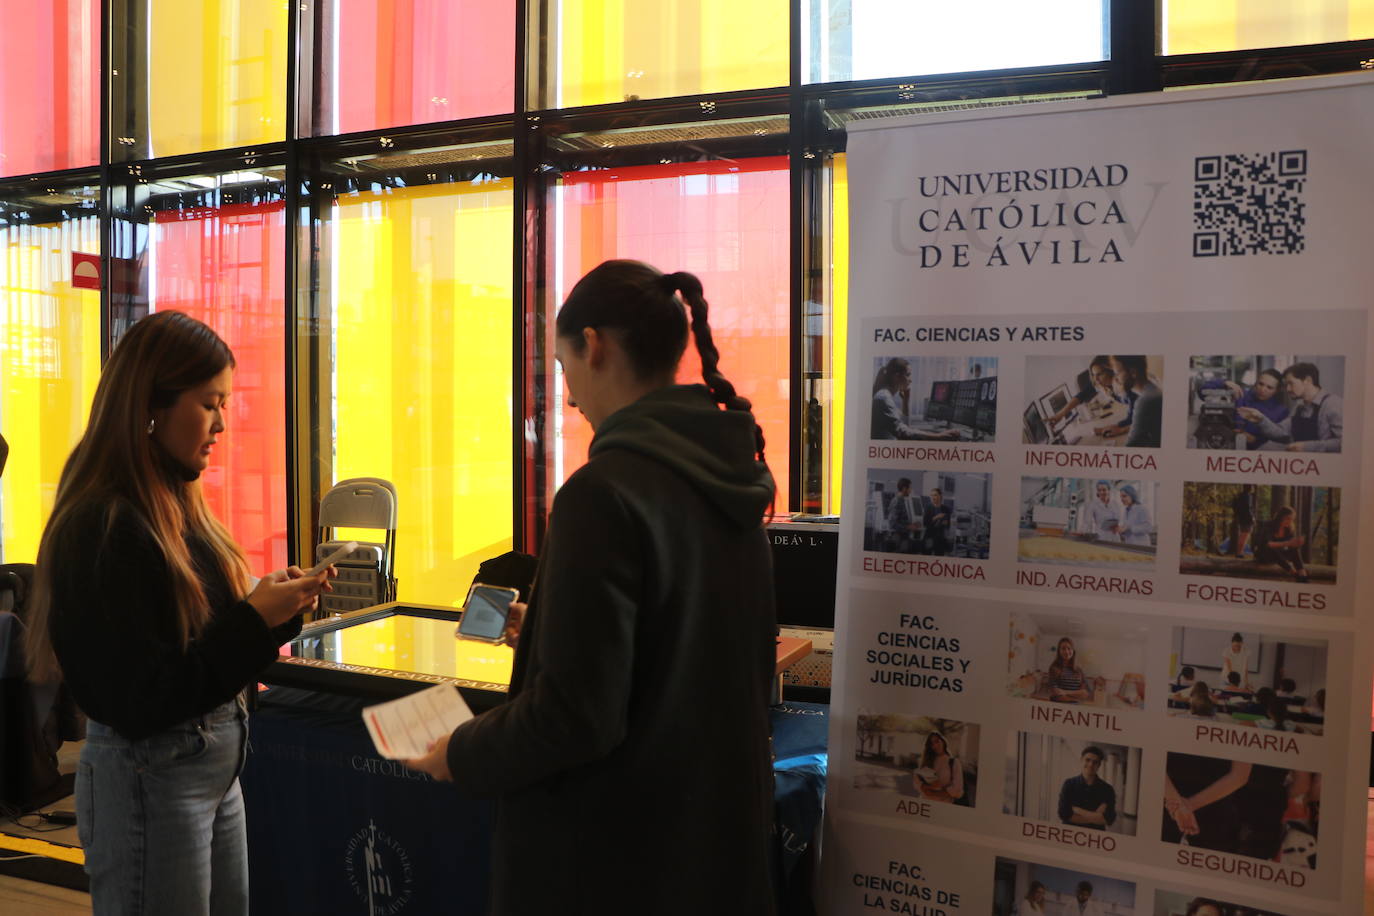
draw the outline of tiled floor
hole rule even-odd
[[[10,916],[75,916],[93,913],[89,895],[76,891],[4,876],[0,876],[0,912]]]

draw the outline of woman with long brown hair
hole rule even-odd
[[[910,364],[906,359],[897,357],[887,360],[879,369],[874,378],[870,437],[874,439],[927,440],[959,439],[961,434],[956,430],[923,431],[907,424],[906,420],[911,392],[912,372]]]
[[[1049,686],[1052,699],[1071,702],[1088,701],[1093,697],[1094,687],[1078,662],[1075,647],[1071,638],[1064,636],[1057,642],[1055,658],[1048,669]]]
[[[1205,682],[1199,681],[1193,685],[1188,697],[1188,706],[1190,715],[1199,718],[1216,719],[1216,706],[1209,687]]]
[[[939,731],[930,731],[925,740],[918,770],[915,775],[916,786],[924,796],[935,800],[957,802],[963,798],[965,789],[962,764],[950,751],[947,738]]]
[[[272,573],[254,584],[242,550],[206,506],[198,480],[225,428],[235,360],[227,346],[208,326],[179,312],[160,312],[136,322],[124,335],[102,371],[86,431],[66,462],[39,550],[28,650],[32,678],[45,681],[62,676],[90,721],[77,776],[78,825],[96,914],[248,913],[246,840],[242,799],[237,778],[247,748],[243,691],[276,656],[278,647],[300,631],[300,614],[312,606],[331,572],[306,577],[298,568]]]

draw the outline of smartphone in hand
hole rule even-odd
[[[331,566],[346,558],[358,548],[358,542],[350,541],[341,545],[332,553],[318,563],[304,574],[306,577],[318,575]]]
[[[465,602],[463,614],[458,625],[456,635],[460,638],[499,644],[504,641],[503,636],[509,612],[509,605],[518,599],[519,592],[513,588],[474,583]]]

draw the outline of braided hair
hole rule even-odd
[[[581,351],[583,329],[588,327],[615,330],[637,376],[644,380],[673,374],[685,350],[689,325],[701,363],[703,379],[714,400],[727,409],[751,412],[751,402],[739,394],[718,368],[719,354],[712,337],[708,317],[709,309],[700,280],[693,274],[681,271],[665,274],[643,262],[631,260],[612,260],[603,262],[579,280],[566,299],[556,318],[556,333]],[[755,422],[755,445],[758,461],[764,461],[764,438],[761,428]]]

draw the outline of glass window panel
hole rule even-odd
[[[555,4],[547,47],[557,56],[549,70],[555,83],[547,102],[532,102],[532,107],[570,107],[788,85],[789,0],[665,0],[658,2],[631,0],[564,0]]]
[[[11,449],[0,483],[0,561],[34,563],[39,540],[54,501],[61,470],[84,430],[100,369],[100,290],[74,286],[75,252],[99,256],[98,191],[93,187],[78,187],[27,200],[0,202],[0,427]]]
[[[317,421],[323,489],[348,477],[381,476],[396,484],[399,504],[396,561],[399,597],[408,602],[460,606],[480,562],[511,549],[513,512],[512,433],[513,426],[512,285],[513,180],[486,176],[478,180],[404,187],[372,185],[329,201],[314,228],[321,257],[317,309],[320,334],[313,342],[320,363],[318,403],[334,410]],[[501,670],[492,676],[491,646],[459,645],[460,666],[475,665],[465,676],[502,682],[509,678],[510,650],[495,652]]]
[[[808,227],[809,263],[803,268],[807,283],[804,299],[802,369],[801,510],[811,514],[838,514],[840,510],[843,455],[848,259],[848,212],[846,159],[843,152],[809,157],[805,165],[809,173],[804,180],[808,195],[815,195],[815,200],[804,205],[818,217],[815,225]]]
[[[1368,39],[1374,36],[1374,0],[1266,0],[1260,3],[1241,0],[1161,0],[1163,21],[1162,46],[1165,55],[1214,52]]]
[[[790,382],[789,339],[789,177],[786,157],[767,158],[641,166],[564,174],[556,192],[555,257],[559,265],[554,310],[579,278],[602,261],[615,258],[641,259],[665,271],[685,270],[696,274],[703,283],[721,371],[751,402],[766,439],[768,462],[778,485],[777,512],[788,511]],[[548,396],[554,424],[552,485],[557,486],[585,462],[592,431],[577,409],[569,409],[560,378]],[[700,382],[700,362],[690,342],[677,376],[682,383]]]
[[[1105,0],[1058,0],[1051,6],[1019,0],[970,0],[957,4],[936,0],[808,0],[810,28],[804,29],[803,72],[807,82],[861,80],[990,69],[1041,66],[1106,59]]]
[[[0,175],[17,175],[91,166],[99,163],[100,95],[98,77],[100,57],[100,0],[49,0],[43,3],[8,4],[0,37]]]
[[[514,111],[515,0],[317,0],[302,18],[303,28],[313,28],[312,42],[318,91],[312,110],[302,118],[299,134],[334,134],[506,113]]]
[[[288,3],[278,0],[112,0],[112,21],[124,24],[112,35],[111,122],[111,159],[116,161],[146,159],[281,141],[285,136]]]
[[[822,513],[839,514],[841,510],[842,479],[844,446],[844,413],[846,398],[847,317],[849,270],[849,217],[847,155],[840,153],[833,156],[831,172],[832,215],[831,220],[831,303],[829,353],[831,364],[832,389],[828,422],[829,437],[828,504],[822,506]]]
[[[285,387],[284,206],[279,200],[262,203],[223,204],[209,212],[196,211],[157,213],[152,224],[150,297],[153,310],[179,309],[211,325],[233,349],[237,364],[226,422],[225,446],[202,478],[207,501],[244,549],[256,574],[286,565]]]
[[[138,316],[175,308],[207,323],[233,350],[237,365],[219,449],[200,479],[208,504],[243,548],[255,574],[283,567],[287,561],[285,229],[285,211],[280,168],[212,174],[130,176],[127,184],[115,188],[115,275],[111,290],[112,322],[117,333]],[[133,166],[131,172],[149,171],[148,166]]]

